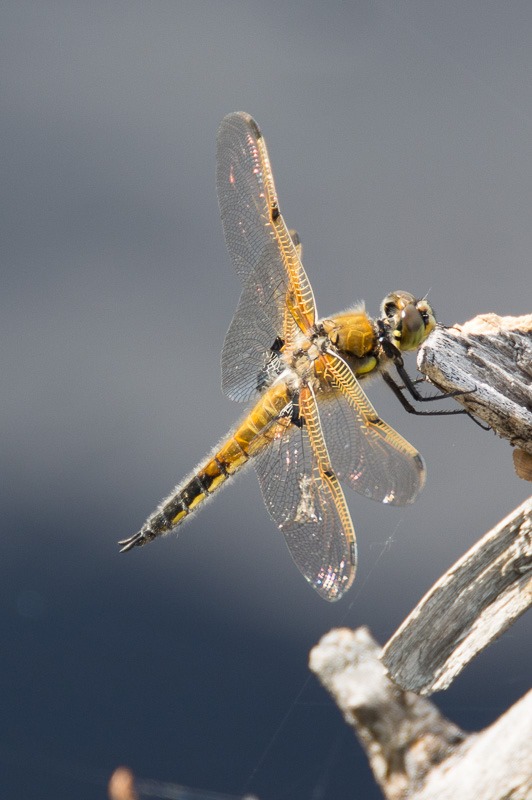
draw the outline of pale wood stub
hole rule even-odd
[[[310,667],[335,701],[347,722],[353,729],[366,753],[376,780],[388,800],[530,800],[532,796],[532,692],[528,693],[494,723],[482,732],[468,735],[441,714],[432,702],[411,692],[401,689],[390,680],[379,657],[381,650],[365,627],[354,631],[346,629],[331,630],[310,653]]]

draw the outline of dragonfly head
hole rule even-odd
[[[426,299],[417,300],[412,294],[402,291],[398,291],[388,294],[382,303],[381,310],[382,317],[388,328],[394,345],[400,350],[405,351],[417,349],[436,326],[436,322],[432,308]]]

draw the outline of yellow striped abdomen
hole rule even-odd
[[[188,517],[205,501],[211,497],[227,480],[241,469],[253,455],[269,444],[271,436],[269,432],[271,424],[290,403],[291,393],[285,383],[277,383],[265,392],[247,415],[189,476],[183,480],[148,519],[140,531],[131,538],[120,543],[124,552],[136,546],[141,546],[159,536],[171,531]],[[290,417],[286,416],[286,425],[291,424]]]

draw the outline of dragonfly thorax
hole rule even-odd
[[[318,325],[326,336],[331,347],[346,360],[355,374],[360,377],[375,370],[379,363],[380,356],[379,333],[374,321],[370,318],[363,307],[358,306],[353,309],[323,320]]]
[[[326,350],[331,346],[330,338],[321,331],[317,330],[309,336],[302,333],[296,339],[292,348],[286,350],[283,354],[285,360],[289,368],[302,378],[305,379],[314,372],[315,363]]]
[[[352,310],[340,313],[330,318],[320,321],[320,327],[328,337],[332,345],[340,351],[354,357],[363,358],[375,350],[377,342],[377,332],[373,323],[364,308],[358,307]]]

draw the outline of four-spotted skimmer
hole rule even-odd
[[[426,480],[422,456],[378,416],[361,387],[361,380],[378,370],[400,397],[400,389],[386,370],[395,365],[405,382],[401,351],[415,350],[437,324],[429,303],[399,290],[384,298],[380,319],[372,320],[362,306],[318,320],[313,292],[301,260],[301,247],[297,233],[289,231],[280,212],[265,141],[255,121],[246,113],[233,113],[222,120],[217,143],[217,189],[226,243],[243,288],[237,311],[227,333],[222,352],[222,383],[224,392],[235,401],[252,401],[251,408],[218,446],[164,500],[136,535],[119,543],[126,552],[176,528],[229,479],[250,462],[255,467],[268,513],[283,534],[295,563],[311,586],[326,600],[338,600],[353,582],[357,562],[355,532],[340,482],[375,500],[400,506],[413,502]]]

